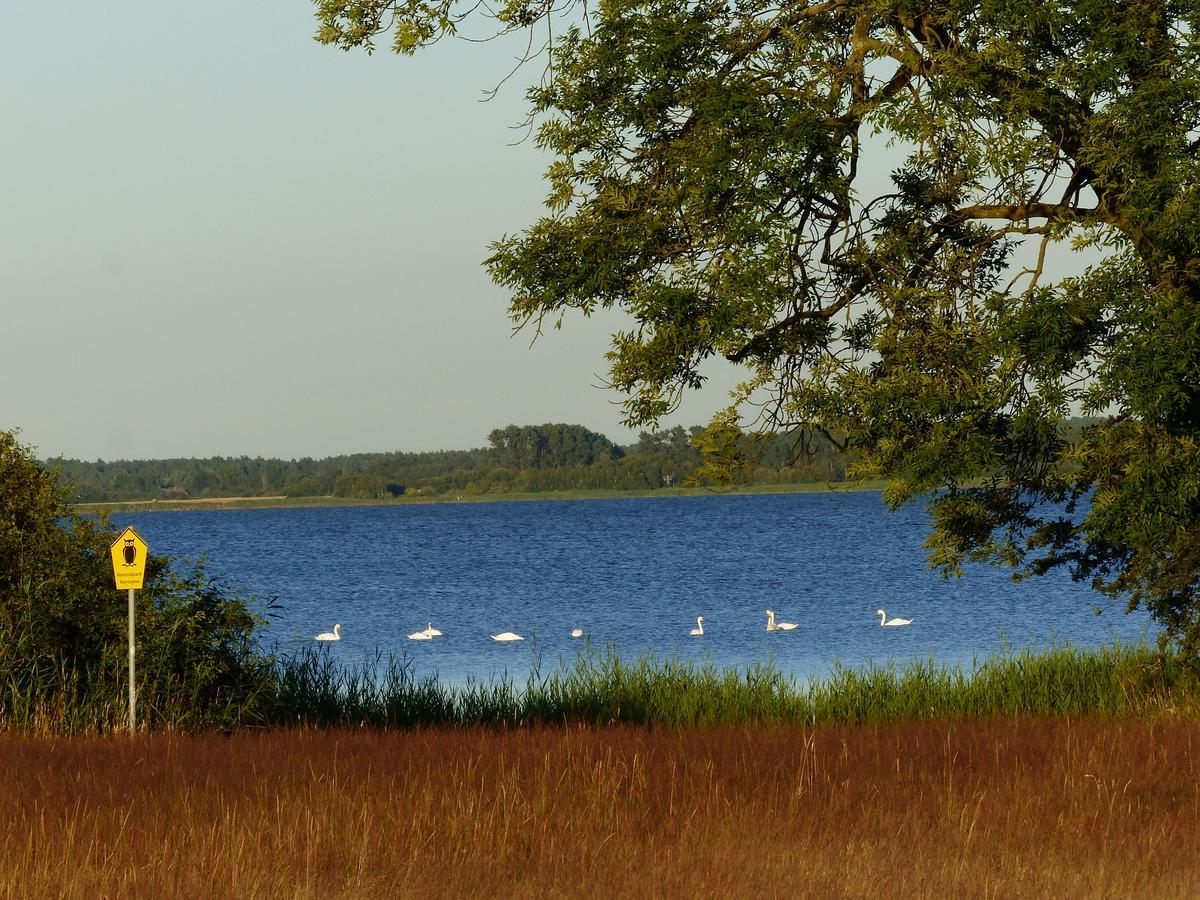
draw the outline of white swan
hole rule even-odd
[[[332,632],[324,632],[317,635],[313,638],[317,641],[338,641],[341,639],[340,634],[340,624],[335,624]]]
[[[491,640],[501,642],[520,641],[525,639],[521,636],[513,632],[506,631],[495,635],[491,635]]]
[[[697,616],[697,627],[693,629],[688,633],[691,635],[698,635],[702,636],[704,634],[703,627],[704,616]]]
[[[795,623],[781,622],[776,622],[774,612],[770,610],[764,610],[768,618],[767,631],[788,631],[796,629],[799,626]]]
[[[433,627],[431,622],[428,623],[424,633],[431,637],[442,636],[443,632],[440,630]]]
[[[902,626],[912,625],[913,619],[908,619],[896,617],[888,619],[886,613],[883,609],[878,609],[876,614],[881,617],[881,627]]]
[[[575,638],[579,638],[584,636],[584,632],[582,628],[577,627],[570,630],[570,637]]]
[[[432,636],[428,629],[416,632],[407,635],[409,640],[417,640],[424,641],[433,639],[433,635]]]

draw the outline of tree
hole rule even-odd
[[[1200,653],[1200,443],[1200,170],[1200,5],[1194,0],[1065,0],[1057,5],[1021,0],[828,0],[821,2],[610,0],[594,5],[513,0],[500,4],[495,31],[527,31],[546,68],[530,95],[538,145],[551,152],[549,213],[523,232],[500,239],[486,265],[512,295],[511,314],[519,324],[612,306],[629,313],[630,327],[614,335],[610,381],[626,394],[628,424],[654,424],[686,390],[702,384],[699,366],[719,356],[748,369],[737,404],[767,394],[766,424],[838,434],[859,457],[858,472],[889,478],[888,503],[932,497],[931,560],[948,573],[970,560],[1005,563],[1036,574],[1058,565],[1154,614],[1192,657]],[[407,54],[480,20],[476,5],[454,0],[318,0],[319,40],[345,48],[365,46],[390,29],[394,49]],[[1056,276],[1050,263],[1064,247],[1088,248],[1090,264]],[[1080,411],[1097,419],[1073,439],[1064,421]]]
[[[519,469],[535,469],[593,465],[597,460],[619,458],[624,452],[605,436],[591,431],[583,426],[558,423],[547,423],[540,426],[509,426],[492,430],[487,436],[493,452],[493,459],[501,465]]]

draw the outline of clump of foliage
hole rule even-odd
[[[349,50],[389,34],[393,49],[408,55],[446,36],[524,32],[545,70],[529,94],[537,145],[550,153],[548,215],[494,245],[489,271],[510,293],[516,323],[559,323],[569,310],[621,309],[630,325],[613,336],[609,381],[625,393],[629,424],[654,423],[703,378],[702,367],[715,356],[745,368],[747,381],[734,400],[740,410],[764,399],[768,424],[837,434],[858,456],[860,473],[888,479],[887,502],[929,501],[932,508],[931,562],[950,574],[970,560],[1010,565],[1034,575],[1056,566],[1149,610],[1189,657],[1200,659],[1200,41],[1200,7],[1192,0],[1035,2],[868,0],[539,2],[508,0],[485,8],[464,0],[316,0],[319,41]],[[1082,413],[1097,421],[1072,436],[1067,418]],[[1072,268],[1059,265],[1070,249],[1087,251]]]
[[[0,722],[9,727],[61,730],[101,730],[121,726],[127,714],[127,594],[114,588],[109,549],[115,535],[104,520],[79,517],[67,506],[55,474],[40,465],[11,432],[0,432]],[[262,621],[242,599],[232,596],[199,565],[183,569],[164,556],[149,556],[144,588],[137,593],[137,673],[140,719],[149,726],[195,728],[233,725],[254,715],[259,696],[271,677],[270,661],[256,648],[255,633]]]
[[[334,483],[332,494],[337,497],[367,499],[385,499],[392,498],[402,495],[405,489],[404,485],[390,481],[381,475],[347,474],[338,477]]]

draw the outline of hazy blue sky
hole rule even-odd
[[[525,101],[518,85],[486,105],[478,98],[507,71],[515,47],[448,44],[413,60],[342,52],[313,43],[312,6],[305,0],[218,0],[189,4],[126,0],[120,3],[7,4],[0,39],[0,108],[5,136],[0,191],[0,269],[5,311],[0,347],[0,430],[17,427],[41,455],[107,459],[213,455],[322,456],[346,452],[478,447],[495,426],[560,421],[581,423],[624,441],[617,395],[598,388],[613,319],[574,319],[530,348],[527,336],[510,337],[505,297],[480,268],[490,240],[528,225],[541,211],[543,160],[531,145],[512,146]],[[723,403],[731,377],[719,371],[720,384],[691,399],[669,424],[698,424]]]

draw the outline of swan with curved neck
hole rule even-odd
[[[517,633],[507,631],[491,636],[492,641],[505,642],[520,641],[525,639]]]
[[[442,636],[443,632],[440,630],[433,627],[431,622],[427,623],[427,627],[424,632],[431,637]]]
[[[578,638],[583,637],[585,633],[583,629],[578,627],[574,627],[570,632],[570,637],[574,638]]]
[[[782,622],[777,622],[775,618],[775,613],[770,610],[764,610],[768,617],[768,621],[766,630],[771,631],[787,631],[794,630],[799,627],[796,623]]]
[[[688,634],[695,636],[697,635],[702,636],[704,633],[703,627],[704,617],[699,615],[696,620],[697,624],[697,627],[692,629]]]
[[[337,641],[341,640],[340,633],[340,622],[339,624],[335,624],[332,632],[324,632],[315,636],[315,641]]]
[[[912,624],[913,620],[903,618],[895,617],[888,619],[885,611],[881,608],[877,610],[876,615],[879,615],[881,619],[880,623],[881,627],[892,627],[907,626]]]

